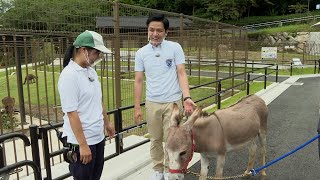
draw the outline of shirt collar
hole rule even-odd
[[[149,41],[149,46],[153,49],[162,48],[162,44],[163,46],[166,42],[165,38],[158,46],[153,46]]]
[[[68,65],[69,65],[74,69],[77,71],[86,71],[87,69],[88,68],[84,68],[82,67],[78,64],[73,61],[73,59],[70,59],[70,61]]]

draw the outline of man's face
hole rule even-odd
[[[162,42],[165,37],[167,32],[166,31],[162,22],[157,21],[153,21],[149,23],[148,30],[148,38],[150,42],[153,46],[157,46]]]

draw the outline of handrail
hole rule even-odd
[[[23,160],[25,161],[20,161],[14,164],[8,165],[0,169],[0,175],[3,174],[7,173],[11,171],[20,167],[28,165],[32,167],[33,168],[35,180],[41,180],[41,173],[39,168],[33,161],[29,160]]]
[[[5,134],[0,136],[0,143],[4,142],[6,140],[14,138],[20,138],[24,141],[25,145],[26,146],[30,146],[30,141],[26,135],[19,133],[8,133],[10,134]]]

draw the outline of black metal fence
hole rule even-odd
[[[16,168],[27,165],[32,167],[35,178],[41,179],[40,169],[42,169],[40,159],[43,159],[46,177],[43,178],[49,180],[53,179],[57,180],[60,179],[64,179],[70,176],[69,171],[58,177],[53,177],[52,173],[54,162],[54,157],[61,156],[63,152],[61,142],[58,149],[53,151],[50,147],[51,132],[54,132],[54,136],[56,134],[55,130],[61,128],[63,124],[61,121],[60,123],[50,124],[42,126],[32,125],[29,127],[30,131],[30,141],[26,135],[18,133],[13,133],[2,135],[0,137],[0,143],[6,140],[18,137],[24,141],[26,146],[31,146],[32,160],[25,160],[9,165],[5,165],[5,157],[0,144],[0,148],[0,168],[0,176],[4,177],[9,175],[14,171],[18,171]],[[217,97],[217,108],[221,109],[222,94],[235,89],[241,86],[246,86],[246,95],[250,94],[250,84],[254,81],[260,78],[263,78],[265,89],[267,86],[267,77],[271,74],[275,74],[277,83],[278,71],[278,65],[264,64],[263,68],[265,73],[260,75],[256,75],[252,79],[250,75],[260,68],[255,68],[245,73],[236,74],[236,75],[206,83],[190,88],[191,90],[212,84],[216,84],[218,87],[217,91],[213,91],[212,95],[195,100],[196,103],[200,102],[213,97]],[[111,154],[104,158],[105,161],[117,156],[149,141],[149,139],[145,140],[126,148],[123,147],[123,134],[136,128],[140,128],[146,124],[144,122],[138,125],[124,128],[122,124],[123,119],[122,118],[124,111],[131,110],[134,106],[128,106],[113,110],[108,112],[109,116],[114,116],[115,122],[115,129],[117,133],[115,137],[115,153]],[[222,87],[223,82],[239,77],[241,78],[246,75],[246,80],[231,87],[223,88]],[[42,153],[41,155],[40,147],[42,147]],[[40,139],[41,144],[38,143]],[[141,104],[143,107],[144,103]]]

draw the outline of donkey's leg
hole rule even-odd
[[[225,163],[225,155],[227,154],[223,153],[225,154],[218,154],[217,158],[216,171],[215,177],[222,177],[223,175],[223,170]]]
[[[245,175],[249,176],[250,174],[250,170],[253,168],[256,156],[257,145],[256,144],[255,140],[253,139],[249,144],[249,148],[248,146],[249,152],[249,160],[246,171],[245,170]]]
[[[262,166],[266,164],[266,155],[267,149],[266,151],[267,144],[266,135],[266,131],[262,130],[263,131],[260,131],[259,135],[259,139],[261,146],[261,150],[262,162]],[[261,171],[261,175],[264,176],[266,176],[266,169],[262,169]]]
[[[199,180],[206,180],[207,178],[209,166],[210,160],[206,155],[202,154],[201,155],[201,168]]]

